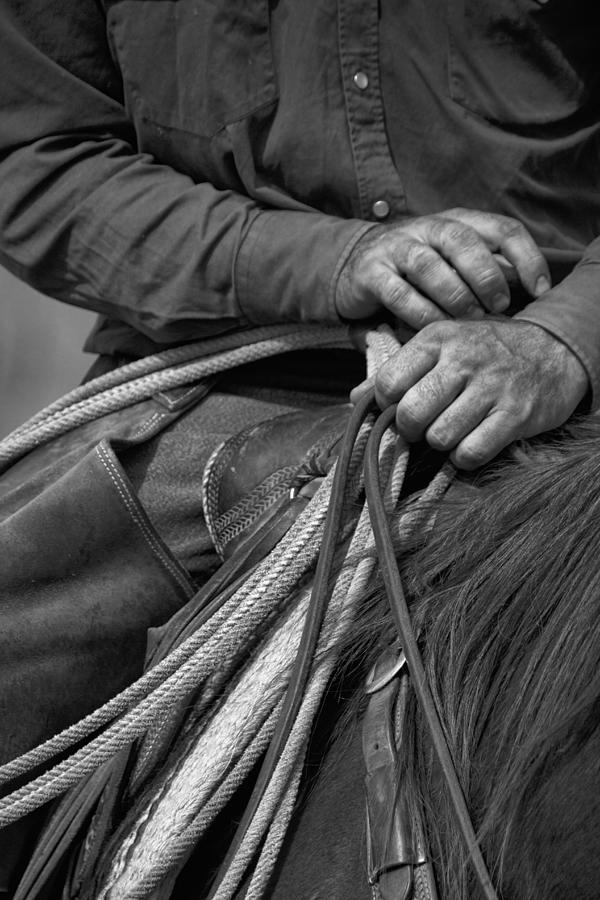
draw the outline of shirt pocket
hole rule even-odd
[[[591,103],[598,79],[594,48],[597,40],[600,13],[587,11],[582,0],[448,0],[448,81],[450,98],[467,110],[501,126],[536,126],[556,124],[575,115]]]
[[[126,108],[134,122],[150,121],[166,127],[210,138],[227,124],[251,115],[254,111],[276,99],[277,94],[271,48],[269,21],[269,0],[219,0],[118,0],[110,6],[107,17],[110,40],[123,77]]]

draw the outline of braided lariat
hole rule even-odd
[[[85,879],[79,897],[97,900],[131,900],[148,896],[174,874],[265,752],[282,716],[286,686],[298,648],[310,592],[304,583],[317,562],[335,471],[334,467],[280,543],[200,628],[131,686],[94,713],[28,753],[0,768],[0,781],[22,775],[86,739],[82,747],[30,783],[0,800],[0,827],[7,824],[73,787],[139,738],[129,789],[133,800],[130,813],[108,842],[94,876]],[[351,534],[336,552],[336,576],[318,637],[303,696],[266,787],[243,834],[230,853],[211,894],[211,900],[230,900],[246,877],[246,900],[259,900],[273,871],[296,801],[307,742],[340,650],[353,626],[367,584],[373,580],[376,561],[374,542],[360,474],[373,417],[362,424],[350,458],[346,515],[352,523]],[[250,348],[235,348],[229,338],[218,339],[201,360],[194,360],[191,346],[144,360],[83,386],[35,417],[0,444],[0,460],[6,466],[33,447],[85,422],[155,393],[282,350],[347,344],[341,329],[282,328],[257,330]],[[379,462],[387,514],[395,513],[409,455],[406,447],[390,429],[382,441]],[[391,332],[367,336],[369,372],[398,345]],[[193,695],[195,704],[181,726],[175,751],[165,755],[174,722],[169,712],[186,704]],[[394,522],[397,533],[404,536],[424,524],[418,508],[411,508]],[[449,472],[444,468],[425,494],[424,507],[448,486]],[[249,659],[247,650],[266,628],[267,634]],[[152,769],[162,755],[159,780]]]

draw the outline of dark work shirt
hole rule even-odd
[[[520,316],[556,334],[580,356],[597,392],[600,369],[600,97],[596,60],[600,13],[582,0],[293,0],[106,0],[0,0],[0,260],[46,294],[98,311],[104,317],[87,347],[100,352],[144,353],[168,343],[201,338],[229,328],[274,321],[335,321],[334,292],[340,268],[369,223],[440,211],[458,205],[512,215],[524,221],[559,273],[583,256],[581,264],[547,296],[529,305]]]

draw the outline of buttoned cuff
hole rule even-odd
[[[563,342],[577,356],[587,372],[592,392],[592,409],[597,409],[600,404],[600,262],[593,260],[587,260],[580,264],[559,284],[544,296],[530,304],[514,317],[520,320],[530,322],[540,326]]]
[[[280,322],[338,322],[339,318],[335,306],[335,291],[340,272],[356,243],[374,225],[357,220],[346,220],[310,212],[279,210],[259,211],[249,224],[238,251],[234,271],[234,290],[241,313],[250,323],[257,324]]]

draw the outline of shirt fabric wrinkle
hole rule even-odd
[[[102,9],[94,0],[0,1],[5,26],[0,32],[0,172],[4,199],[0,213],[0,252],[6,265],[47,293],[106,314],[88,341],[87,350],[104,353],[144,353],[252,323],[275,321],[330,321],[335,318],[335,287],[344,259],[370,223],[428,214],[461,205],[518,217],[540,243],[551,264],[600,261],[600,186],[599,182],[600,100],[596,59],[600,13],[592,9],[575,17],[566,2],[451,0],[282,0],[241,5],[233,0],[115,0]],[[580,357],[595,389],[600,381],[600,284],[588,266],[577,266],[564,284],[521,314],[559,337]],[[28,204],[33,177],[46,187]],[[153,248],[156,259],[146,267],[144,247]],[[68,157],[70,178],[56,178]]]

